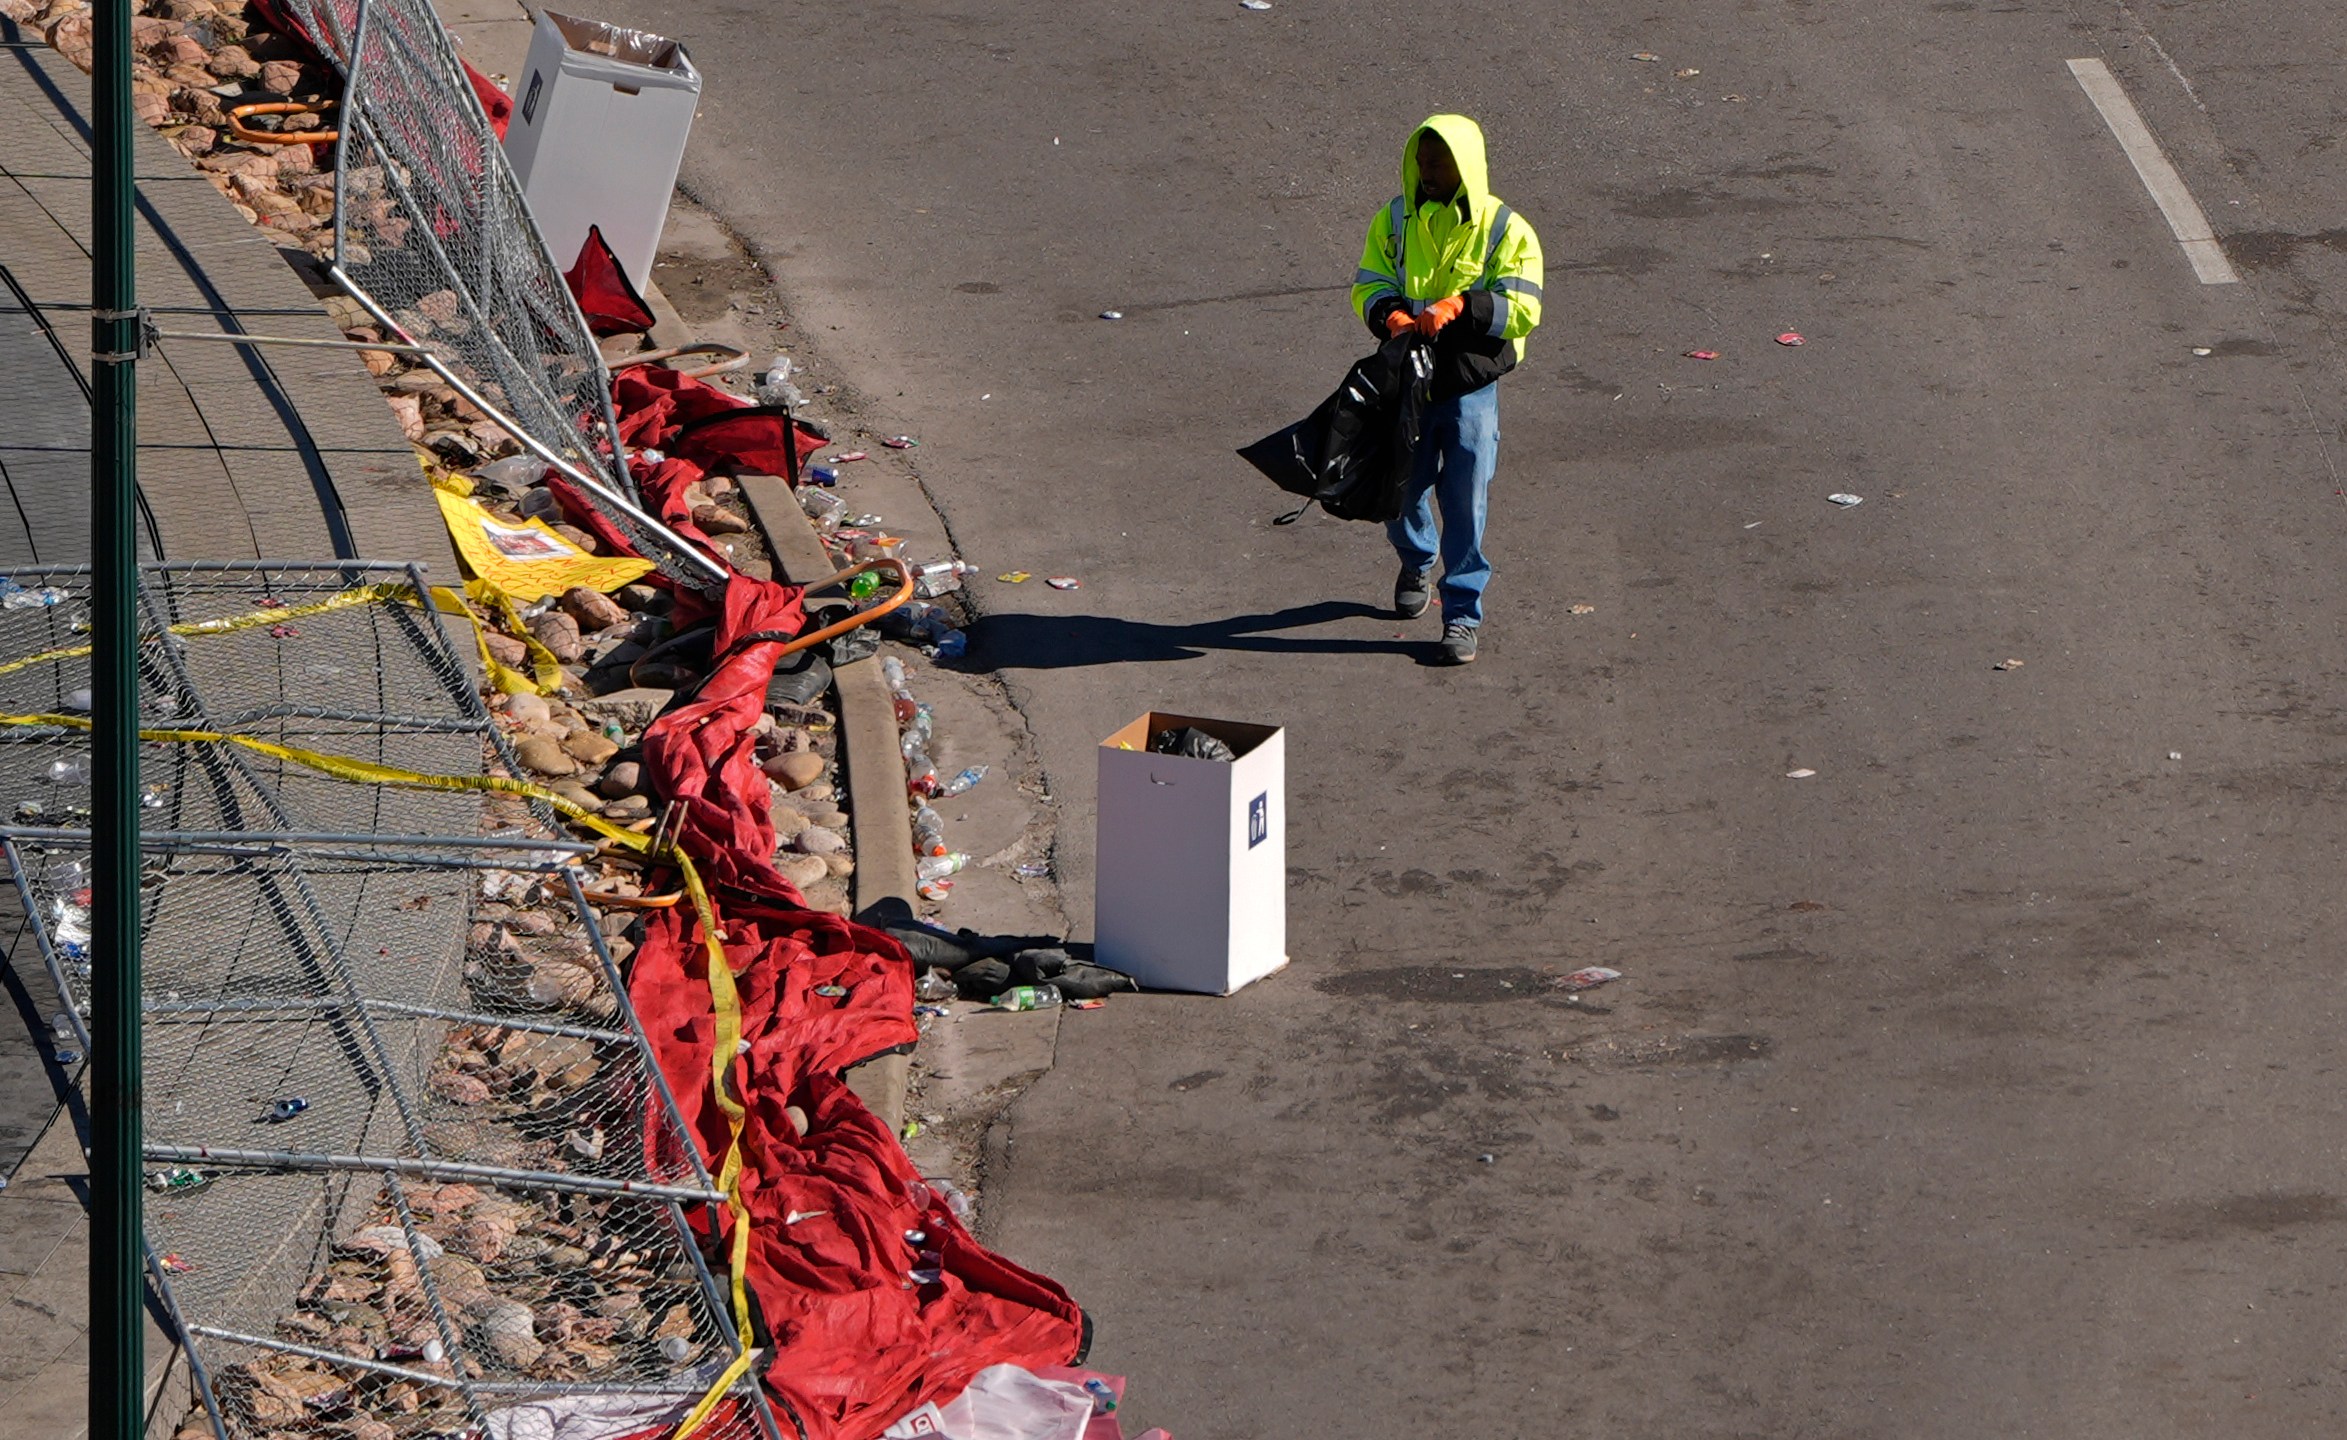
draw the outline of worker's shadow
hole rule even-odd
[[[1424,640],[1338,638],[1287,633],[1344,620],[1390,617],[1390,611],[1358,602],[1324,601],[1269,613],[1244,615],[1186,625],[1161,624],[1101,615],[996,614],[981,616],[969,628],[970,646],[962,668],[979,671],[1055,669],[1196,659],[1213,650],[1278,654],[1391,655],[1422,658],[1431,648]]]

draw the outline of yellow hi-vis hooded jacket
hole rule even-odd
[[[1464,294],[1468,304],[1459,318],[1440,332],[1436,344],[1435,397],[1444,398],[1477,389],[1510,370],[1524,356],[1525,338],[1541,321],[1543,260],[1540,243],[1530,224],[1489,191],[1484,135],[1476,122],[1462,115],[1433,115],[1409,135],[1401,160],[1402,193],[1371,218],[1351,294],[1353,309],[1381,341],[1386,317],[1397,306],[1416,315],[1431,301]],[[1461,177],[1460,191],[1447,202],[1419,203],[1418,141],[1427,130],[1438,134],[1452,153]]]

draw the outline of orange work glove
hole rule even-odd
[[[1432,302],[1415,320],[1416,327],[1421,336],[1431,341],[1441,329],[1459,317],[1465,307],[1465,296],[1453,296]]]
[[[1404,308],[1398,306],[1385,317],[1384,326],[1389,338],[1395,337],[1412,328],[1417,324],[1416,319]]]

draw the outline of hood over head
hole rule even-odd
[[[1451,152],[1461,177],[1463,195],[1477,208],[1490,194],[1484,136],[1477,122],[1465,116],[1453,114],[1436,114],[1413,130],[1405,145],[1402,160],[1402,194],[1415,204],[1419,185],[1418,145],[1420,136],[1430,130],[1439,135]]]

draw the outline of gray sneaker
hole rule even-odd
[[[1415,571],[1405,568],[1397,576],[1394,592],[1394,613],[1401,619],[1415,619],[1425,614],[1431,604],[1430,571]]]
[[[1478,627],[1451,621],[1445,625],[1441,645],[1442,662],[1449,665],[1464,665],[1474,662],[1477,653]]]

